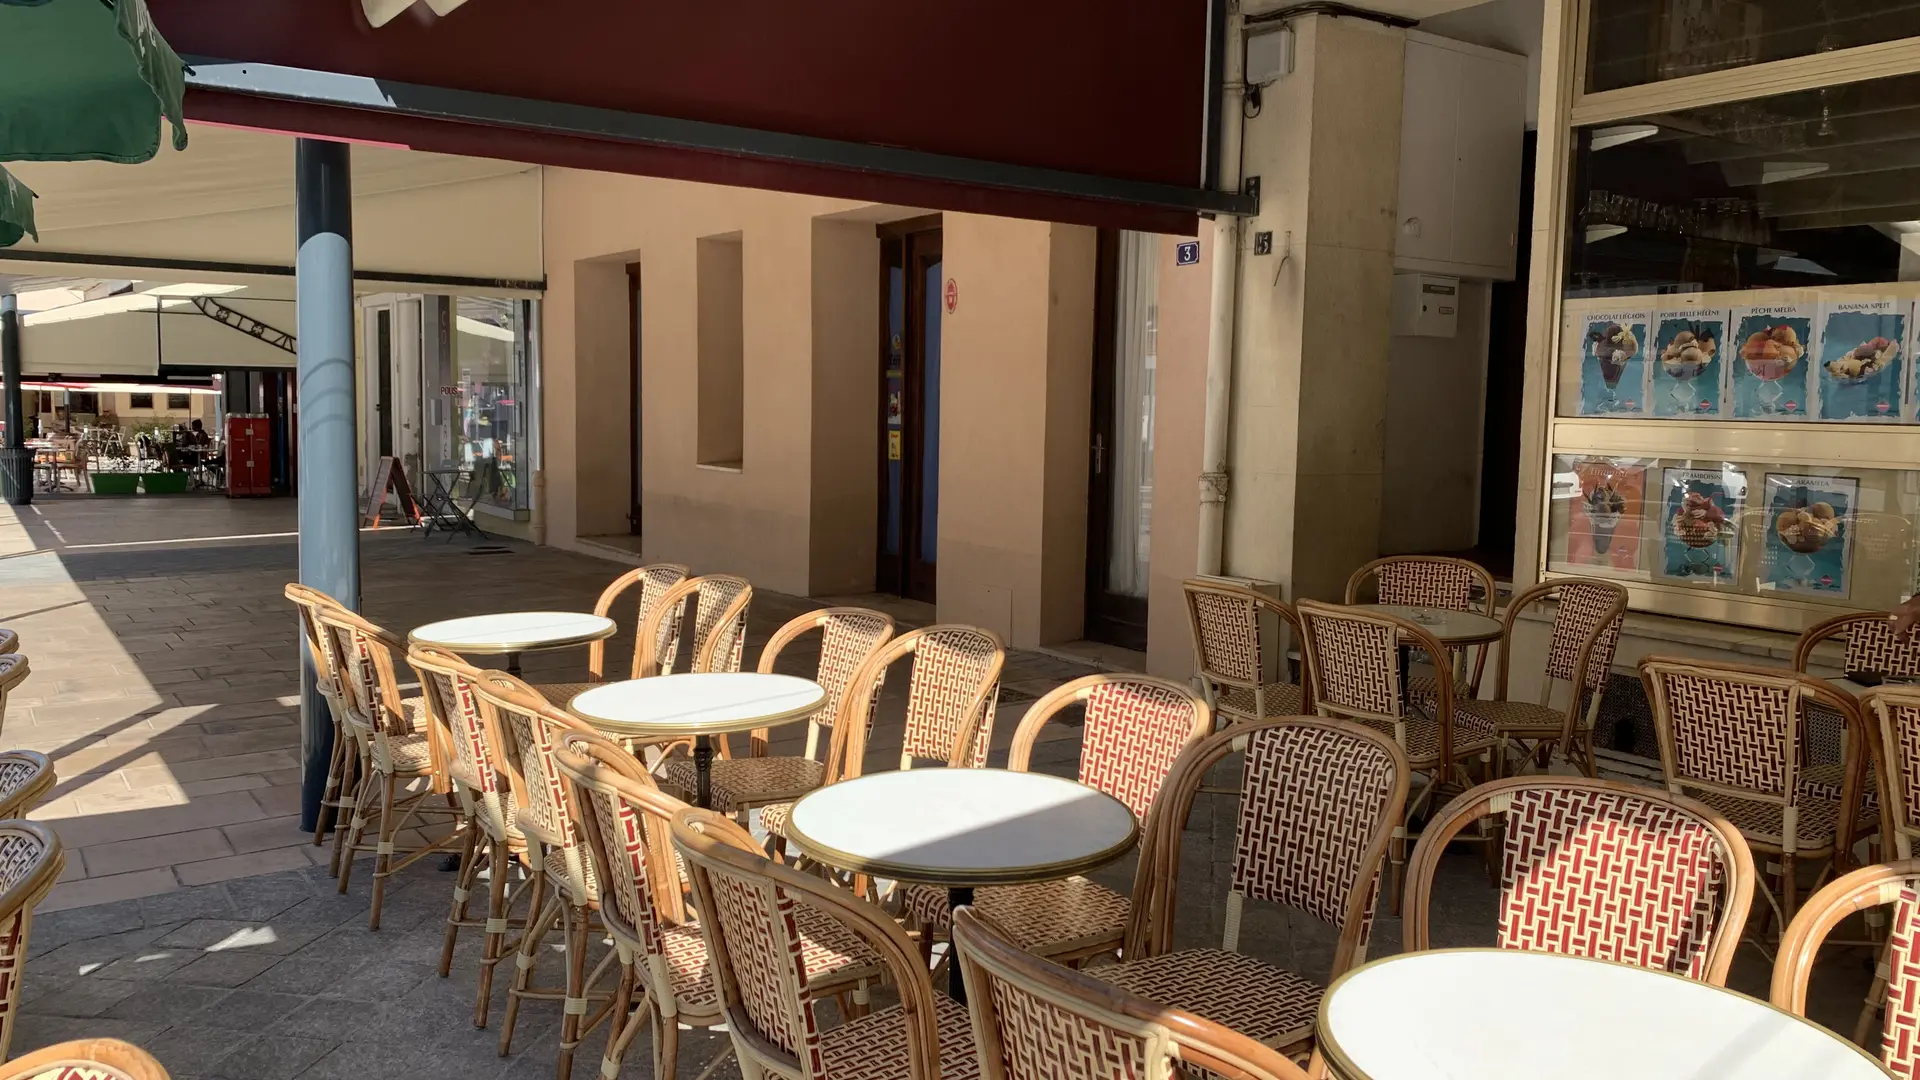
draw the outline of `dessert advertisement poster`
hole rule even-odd
[[[1732,372],[1733,417],[1741,419],[1798,420],[1807,418],[1812,383],[1808,373],[1815,366],[1808,356],[1817,304],[1780,304],[1733,309],[1734,328],[1730,338],[1735,353],[1727,360]]]
[[[1883,300],[1831,301],[1823,306],[1818,357],[1819,415],[1822,420],[1896,422],[1901,421],[1904,359],[1909,301]]]
[[[1571,467],[1579,483],[1579,491],[1571,506],[1567,543],[1567,561],[1575,566],[1602,567],[1625,571],[1639,570],[1647,470],[1642,466],[1598,458],[1575,459]]]
[[[1848,598],[1852,542],[1859,491],[1858,481],[1848,478],[1769,473],[1765,476],[1766,528],[1760,571],[1760,589],[1774,591],[1808,593],[1839,599]]]
[[[1662,417],[1718,417],[1721,407],[1722,348],[1727,322],[1726,311],[1683,310],[1658,312],[1654,315],[1655,336],[1652,355],[1652,385],[1649,399],[1652,415]]]
[[[1659,523],[1662,539],[1660,576],[1681,582],[1730,588],[1736,584],[1739,538],[1738,522],[1746,499],[1746,478],[1736,468],[1710,469],[1665,468],[1662,474],[1662,507]]]
[[[1577,346],[1581,350],[1580,415],[1645,414],[1646,351],[1650,341],[1648,311],[1639,311],[1587,314]]]

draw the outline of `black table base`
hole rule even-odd
[[[947,958],[948,970],[948,995],[957,1002],[965,1005],[967,998],[962,970],[957,955],[957,948],[950,933]],[[948,890],[950,925],[951,914],[963,906],[971,905],[974,901],[974,889],[970,887],[953,887]],[[930,926],[926,932],[931,932]]]

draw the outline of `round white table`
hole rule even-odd
[[[1065,878],[1106,865],[1124,855],[1136,843],[1138,826],[1132,811],[1111,796],[1075,781],[1043,774],[994,769],[927,768],[864,775],[813,791],[793,804],[786,826],[786,839],[813,859],[836,868],[911,883],[947,887],[952,908],[971,903],[976,886],[1021,884]],[[958,963],[949,964],[949,990],[956,1000],[965,999]]]
[[[1390,615],[1413,623],[1431,635],[1442,645],[1465,646],[1489,643],[1500,639],[1503,629],[1501,621],[1479,613],[1438,608],[1383,604],[1354,605],[1357,609]]]
[[[696,769],[695,804],[706,809],[711,803],[712,737],[795,721],[814,714],[826,701],[826,692],[818,683],[799,677],[766,673],[742,672],[677,674],[607,683],[579,693],[568,702],[567,709],[611,738],[637,740],[694,737],[693,759]]]
[[[557,611],[521,611],[456,618],[417,626],[408,636],[409,642],[439,647],[462,655],[505,655],[507,672],[519,675],[520,653],[568,648],[610,638],[618,629],[612,619],[593,614]]]
[[[1319,1050],[1333,1080],[1618,1080],[1886,1080],[1886,1074],[1868,1054],[1839,1036],[1754,998],[1663,972],[1554,954],[1489,949],[1461,949],[1398,955],[1367,964],[1338,979],[1323,998],[1318,1019]]]

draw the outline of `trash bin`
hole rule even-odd
[[[33,472],[34,451],[28,448],[0,448],[0,496],[10,505],[26,505],[31,502],[34,480]]]

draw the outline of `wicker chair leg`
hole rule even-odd
[[[671,1077],[676,1075],[678,1058],[679,1028],[677,1017],[665,1016],[657,1008],[652,1010],[654,1077]],[[751,1069],[746,1055],[740,1055],[743,1080],[760,1080]]]
[[[342,872],[343,852],[351,850],[346,842],[350,833],[353,811],[358,805],[361,790],[358,754],[350,738],[345,740],[341,768],[341,784],[333,813],[333,849],[329,864],[331,873],[337,878]]]
[[[390,876],[396,826],[394,807],[397,777],[390,773],[382,779],[379,826],[368,927],[372,931],[378,931],[383,903],[386,880]]]
[[[489,839],[489,898],[473,1025],[478,1029],[487,1027],[494,973],[503,954],[511,900],[508,890],[508,881],[512,865],[511,854],[506,843]],[[542,897],[537,885],[541,878],[535,877],[531,885],[530,912],[538,909]]]
[[[313,843],[316,847],[323,846],[326,833],[335,822],[337,808],[333,804],[338,800],[343,779],[343,767],[342,760],[346,749],[336,725],[333,749],[330,757],[327,777],[316,821]]]
[[[336,872],[338,876],[338,892],[343,894],[348,891],[355,854],[362,842],[369,819],[370,804],[378,790],[368,774],[362,771],[357,785],[353,812],[347,832],[344,838],[344,848],[336,853],[340,857]]]
[[[1786,927],[1790,925],[1797,911],[1797,867],[1795,857],[1789,853],[1782,853],[1781,858],[1781,889],[1782,893],[1781,916],[1783,934]]]
[[[462,850],[460,867],[453,889],[453,895],[438,973],[443,978],[449,977],[460,924],[466,921],[472,885],[477,878],[478,868],[476,854],[481,831],[472,820],[466,822],[467,836]]]
[[[588,909],[568,903],[563,905],[561,910],[567,964],[566,983],[556,1075],[556,1080],[570,1080],[573,1061],[580,1039],[580,1030],[589,1002],[587,994]]]
[[[1407,820],[1403,817],[1400,823],[1395,827],[1389,844],[1390,878],[1389,894],[1390,900],[1390,914],[1398,918],[1402,913],[1407,841]]]
[[[556,894],[542,905],[530,907],[528,921],[515,955],[516,971],[509,992],[503,1026],[498,1046],[499,1057],[507,1057],[511,1051],[511,1042],[521,1001],[531,985],[533,970],[544,939],[560,917],[565,898]]]
[[[608,1040],[601,1067],[602,1077],[617,1077],[627,1050],[646,1017],[634,1015],[633,1002],[637,974],[633,957],[622,951],[619,978],[609,1009]],[[642,1001],[646,1012],[651,1012],[651,1001]]]

